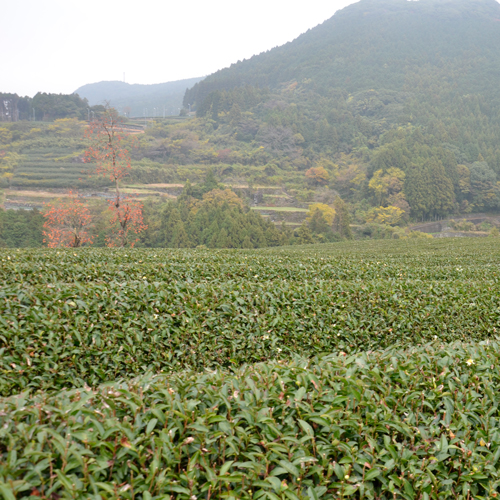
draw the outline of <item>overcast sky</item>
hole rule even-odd
[[[2,4],[2,26],[0,30],[0,91],[32,96],[38,92],[71,93],[84,84],[108,80],[124,80],[129,83],[153,84],[206,75],[233,63],[290,41],[329,18],[338,10],[354,2],[354,0],[312,0],[297,2],[286,0],[143,0],[126,2],[121,0],[8,0]]]

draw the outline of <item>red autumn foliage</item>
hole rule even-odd
[[[45,243],[51,248],[60,247],[70,247],[75,248],[92,243],[92,238],[87,231],[90,227],[92,223],[91,215],[89,210],[76,195],[70,192],[70,196],[55,203],[50,203],[46,204],[44,212],[45,221],[43,234]]]
[[[139,202],[128,197],[123,197],[119,200],[119,204],[116,204],[116,200],[109,200],[112,217],[110,222],[112,226],[113,230],[112,234],[106,238],[107,247],[124,247],[130,245],[132,248],[139,238],[132,239],[134,234],[137,235],[148,227],[143,222],[142,208],[144,206]]]
[[[121,125],[122,121],[115,109],[108,107],[101,116],[90,124],[86,132],[86,137],[92,142],[85,153],[85,162],[96,163],[95,175],[107,178],[113,182],[115,189],[115,193],[109,202],[111,234],[106,237],[106,242],[109,247],[118,247],[133,246],[139,239],[133,237],[148,228],[143,221],[142,209],[143,205],[139,202],[121,194],[119,186],[120,181],[128,174],[131,167],[130,162],[130,156],[123,144],[124,138]],[[78,247],[92,243],[92,238],[87,231],[92,223],[90,209],[71,192],[68,198],[47,204],[44,212],[45,222],[44,241],[50,247]]]

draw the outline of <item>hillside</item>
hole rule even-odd
[[[242,141],[263,148],[269,154],[268,161],[283,171],[282,179],[285,183],[292,171],[324,168],[326,172],[313,171],[312,179],[327,186],[351,202],[352,212],[368,210],[366,204],[383,208],[397,207],[415,219],[444,216],[448,214],[499,209],[500,141],[500,90],[497,83],[500,72],[500,6],[495,0],[424,0],[417,2],[398,0],[363,0],[342,10],[326,22],[287,44],[214,73],[185,93],[184,104],[195,108],[198,115],[214,128],[212,140],[221,149],[242,150]]]
[[[90,105],[101,105],[107,102],[121,112],[132,117],[142,117],[147,107],[148,116],[163,116],[164,107],[167,115],[178,115],[186,89],[199,82],[202,78],[190,78],[171,82],[147,85],[137,84],[130,84],[119,81],[104,81],[85,85],[77,89],[75,93],[88,100]]]
[[[292,42],[212,74],[185,93],[184,104],[194,106],[202,117],[213,107],[214,98],[221,109],[219,93],[245,87],[266,88],[281,100],[298,105],[295,115],[302,112],[301,123],[296,127],[306,141],[301,146],[324,150],[324,142],[330,142],[333,152],[347,152],[360,145],[376,148],[383,132],[396,126],[407,125],[422,127],[442,144],[451,145],[459,163],[474,162],[480,154],[495,164],[499,162],[497,146],[500,135],[500,90],[497,84],[500,68],[500,5],[494,0],[424,0],[417,2],[402,0],[363,0],[342,10],[326,22],[302,35]],[[277,105],[261,100],[250,104],[251,108],[260,103],[268,111]],[[321,129],[319,138],[310,134],[311,127]],[[225,102],[227,110],[233,102]]]

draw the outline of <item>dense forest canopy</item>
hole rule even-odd
[[[344,9],[323,24],[307,32],[292,42],[215,73],[186,92],[184,104],[195,106],[199,115],[204,115],[208,109],[220,108],[221,95],[249,86],[285,96],[288,103],[295,103],[300,119],[313,121],[322,138],[302,136],[317,149],[329,141],[335,151],[347,152],[360,143],[373,147],[386,129],[401,125],[421,126],[443,143],[450,144],[458,149],[459,163],[476,161],[480,152],[496,164],[499,160],[497,147],[500,128],[500,89],[497,84],[500,73],[500,5],[494,0],[423,0],[416,2],[401,0],[363,0]],[[273,107],[268,98],[251,102],[243,99],[244,110],[254,110],[260,106]],[[241,101],[235,103],[241,108]]]
[[[274,157],[274,162],[281,166],[285,157],[293,167],[306,169],[333,161],[326,173],[333,188],[354,203],[369,199],[372,204],[394,205],[418,218],[436,217],[459,211],[497,210],[500,206],[498,178],[500,174],[500,89],[497,83],[500,75],[500,5],[494,0],[423,0],[416,2],[401,0],[363,0],[342,10],[326,22],[287,44],[215,73],[185,92],[184,104],[194,106],[199,117],[212,121],[220,144],[229,137],[228,123],[236,130],[235,139],[242,141],[255,141]],[[384,184],[391,184],[389,169],[397,169],[398,190],[386,188],[383,197],[373,176],[386,179]],[[342,157],[349,166],[342,175]]]

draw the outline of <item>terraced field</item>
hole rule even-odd
[[[14,175],[11,181],[11,186],[15,188],[33,188],[44,189],[48,187],[53,188],[73,188],[90,186],[86,173],[90,167],[81,161],[84,146],[75,139],[55,140],[46,139],[39,144],[35,141],[27,141],[25,146],[21,151],[21,160],[14,170]]]
[[[248,251],[92,250],[1,251],[0,334],[0,492],[6,498],[40,497],[51,498],[237,498],[378,498],[492,498],[498,495],[500,446],[498,385],[500,378],[498,331],[500,327],[500,251],[496,239],[375,241]]]

